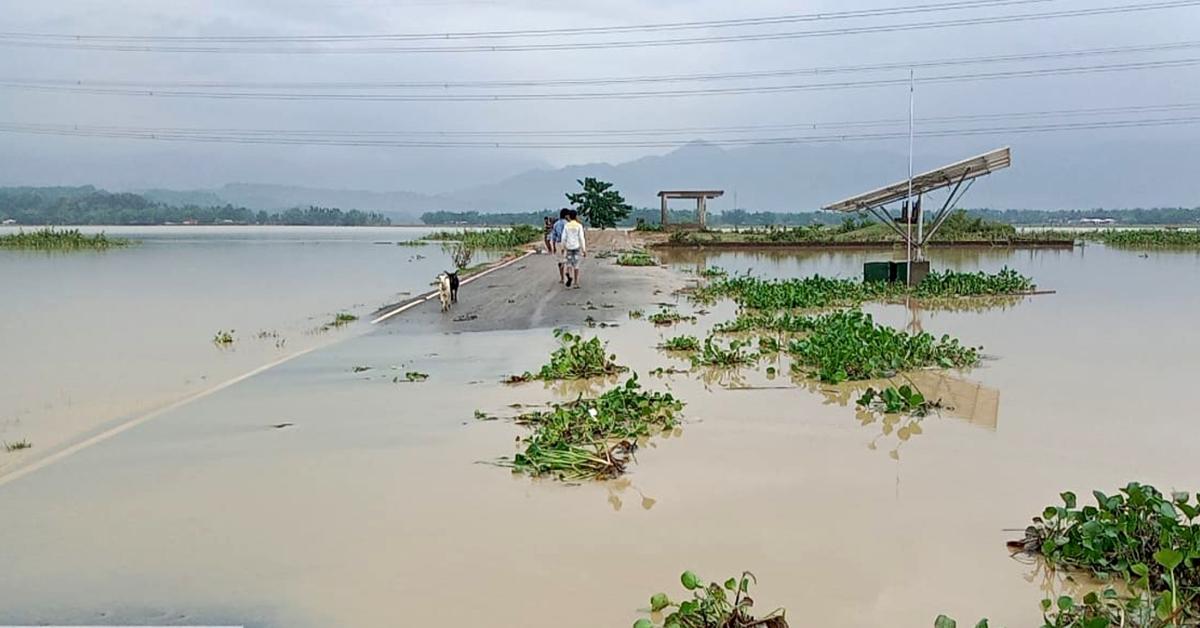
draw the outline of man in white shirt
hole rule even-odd
[[[566,265],[566,287],[580,288],[579,270],[581,258],[586,256],[586,242],[584,228],[578,219],[578,212],[572,209],[568,211],[567,222],[563,229],[561,245],[564,250],[564,261]]]

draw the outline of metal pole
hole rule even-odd
[[[914,88],[914,72],[910,67],[910,105],[909,128],[909,147],[907,205],[909,210],[908,215],[906,245],[907,257],[906,284],[911,285],[913,251],[912,250],[912,221],[915,208],[912,201],[913,171],[914,132],[913,127],[915,99]]]

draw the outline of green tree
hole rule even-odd
[[[629,216],[632,208],[616,190],[611,189],[613,184],[590,177],[577,181],[582,187],[582,192],[570,193],[566,194],[568,201],[575,206],[582,217],[586,218],[591,226],[603,229],[616,226],[618,222]]]

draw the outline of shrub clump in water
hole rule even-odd
[[[751,572],[743,572],[741,578],[729,578],[723,583],[703,583],[694,572],[686,571],[680,576],[681,585],[693,594],[691,599],[677,602],[672,600],[664,593],[658,593],[650,597],[650,611],[656,614],[667,613],[660,625],[647,618],[637,619],[632,628],[752,628],[788,628],[784,609],[777,609],[760,618],[752,617],[751,612],[754,602],[748,595],[751,584],[757,582]]]
[[[617,364],[615,355],[607,353],[605,345],[597,336],[585,341],[582,336],[560,329],[553,332],[561,345],[551,355],[549,363],[542,366],[537,373],[527,372],[509,377],[506,383],[520,383],[536,379],[547,380],[560,380],[583,379],[608,375],[614,375],[628,370],[627,367]]]

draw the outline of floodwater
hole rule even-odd
[[[83,229],[138,240],[140,245],[107,251],[58,253],[0,250],[0,287],[4,295],[4,313],[0,323],[0,442],[32,442],[32,449],[0,455],[0,473],[48,453],[107,424],[149,412],[261,366],[354,334],[362,325],[321,330],[340,311],[364,317],[380,305],[397,301],[407,292],[424,292],[437,272],[450,264],[440,246],[396,246],[394,242],[414,239],[433,230],[413,228],[227,227],[107,227]],[[234,330],[235,343],[224,350],[211,342],[218,330]]]
[[[657,590],[679,597],[678,573],[687,568],[716,581],[751,569],[759,578],[754,597],[761,611],[784,605],[794,627],[927,626],[942,612],[970,625],[983,615],[1010,628],[1038,625],[1038,600],[1068,585],[1008,556],[1003,543],[1063,490],[1113,489],[1135,479],[1169,490],[1200,488],[1193,446],[1200,432],[1190,407],[1200,341],[1194,317],[1200,306],[1200,256],[1190,253],[1127,253],[1095,246],[1069,251],[954,251],[934,257],[934,267],[1016,268],[1056,292],[990,311],[914,311],[898,305],[868,307],[880,320],[982,344],[989,359],[973,371],[925,374],[917,381],[955,407],[913,426],[857,415],[850,390],[768,377],[763,370],[649,376],[655,366],[687,366],[652,348],[661,338],[699,332],[733,310],[724,304],[694,324],[665,329],[622,318],[619,327],[595,330],[648,387],[668,388],[687,403],[683,427],[647,443],[625,479],[574,486],[525,478],[485,463],[510,453],[522,428],[503,421],[474,421],[474,410],[504,415],[513,403],[541,403],[578,394],[575,387],[499,384],[504,375],[538,367],[554,344],[548,330],[447,334],[404,333],[385,327],[304,355],[0,487],[6,541],[0,545],[0,623],[235,623],[256,626],[629,626]],[[718,265],[770,274],[854,274],[879,253],[738,254],[668,256],[675,267]],[[431,374],[424,383],[396,382],[409,369]]]

